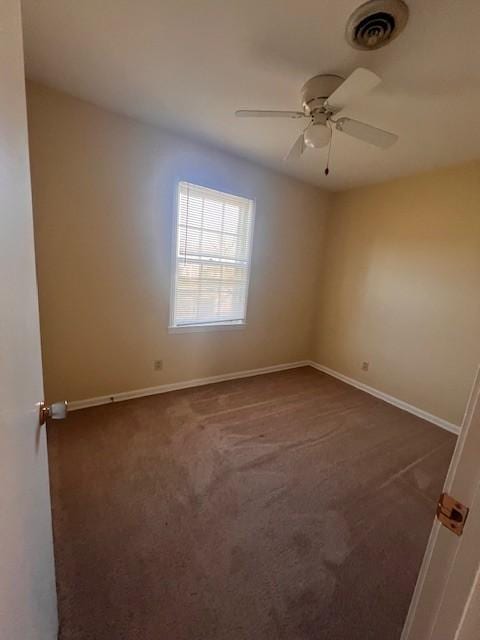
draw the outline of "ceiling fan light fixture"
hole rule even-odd
[[[331,146],[333,127],[351,137],[361,140],[379,148],[386,149],[396,142],[398,136],[392,133],[342,115],[343,109],[360,96],[368,94],[381,82],[381,78],[366,68],[358,67],[345,79],[332,74],[318,75],[306,82],[303,88],[303,111],[260,110],[242,109],[235,112],[236,117],[273,118],[304,118],[310,120],[309,125],[301,132],[285,157],[286,161],[300,159],[307,148],[322,148],[330,144],[328,154],[329,159]],[[327,158],[326,176],[329,171]]]
[[[331,131],[330,127],[325,124],[319,123],[313,123],[304,131],[304,141],[306,146],[310,148],[321,148],[326,146],[330,141],[331,135]]]

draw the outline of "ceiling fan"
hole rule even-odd
[[[238,117],[280,118],[309,119],[309,123],[293,145],[285,159],[288,160],[301,157],[306,148],[320,148],[326,146],[331,140],[333,126],[337,130],[358,139],[383,149],[388,148],[397,141],[398,136],[392,133],[348,117],[335,117],[353,100],[369,92],[381,82],[381,78],[371,71],[360,67],[345,79],[337,75],[327,74],[317,75],[306,82],[302,89],[302,111],[237,110],[234,114]],[[326,172],[328,176],[328,167]]]

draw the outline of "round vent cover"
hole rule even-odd
[[[350,17],[346,29],[346,40],[355,48],[365,50],[374,50],[384,46],[396,37],[403,29],[407,22],[409,13],[408,6],[401,0],[370,0],[357,8]]]

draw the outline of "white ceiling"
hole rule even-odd
[[[348,15],[362,0],[83,0],[23,0],[27,76],[82,98],[151,123],[188,134],[313,183],[336,190],[480,157],[480,2],[476,0],[408,0],[411,18],[404,32],[390,45],[374,52],[360,52],[348,47],[343,34]],[[358,66],[364,66],[380,74],[384,81],[371,95],[358,101],[345,113],[401,135],[398,144],[384,152],[339,133],[335,136],[330,176],[323,175],[327,150],[309,151],[300,161],[285,164],[282,159],[302,127],[301,120],[239,120],[233,115],[236,108],[299,109],[300,89],[305,80],[318,73],[338,73],[345,76]]]

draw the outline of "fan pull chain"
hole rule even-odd
[[[331,135],[329,143],[329,144],[326,167],[324,172],[325,176],[329,176],[329,167],[331,150],[333,139],[333,129],[330,125],[330,122],[328,122],[328,126],[330,127],[331,131]]]

